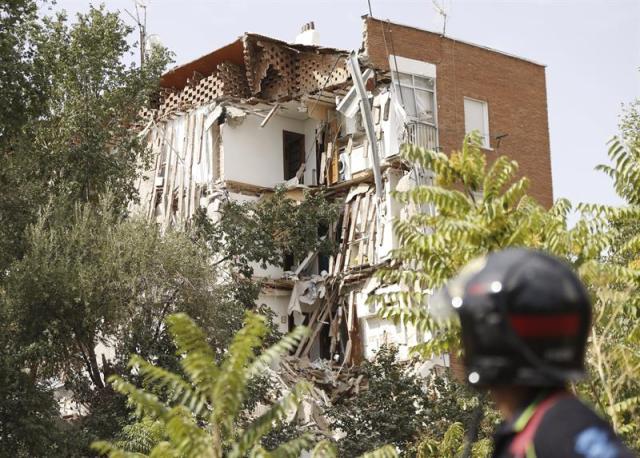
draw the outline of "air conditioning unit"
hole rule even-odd
[[[339,180],[342,181],[350,180],[352,175],[351,173],[350,160],[349,154],[345,153],[340,153],[339,158],[338,168]]]

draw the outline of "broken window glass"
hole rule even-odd
[[[436,125],[435,110],[435,80],[432,78],[402,73],[393,72],[393,79],[396,90],[400,97],[400,102],[403,106],[408,116],[411,120]]]

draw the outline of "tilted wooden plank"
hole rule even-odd
[[[355,202],[351,203],[351,210],[349,234],[346,241],[347,247],[343,268],[343,271],[347,271],[350,266],[350,260],[353,240],[357,222],[359,208],[361,199],[361,195],[357,195]]]
[[[308,329],[312,329],[315,325],[321,310],[322,306],[317,307],[312,313],[308,323],[306,326]],[[300,341],[297,349],[294,356],[299,357],[305,347],[309,337],[305,336]]]
[[[367,226],[367,218],[372,199],[370,194],[364,196],[359,213],[360,218],[359,220],[358,229],[360,240],[358,243],[358,248],[357,265],[362,265],[365,253],[365,250],[367,234],[366,230]]]
[[[333,271],[334,276],[338,272],[342,271],[342,261],[344,258],[344,254],[346,250],[347,237],[349,224],[350,212],[350,204],[346,203],[343,209],[343,218],[341,230],[340,241],[340,246],[339,246],[335,264]]]
[[[369,226],[368,249],[368,262],[370,265],[374,265],[376,261],[375,259],[376,245],[376,236],[378,228],[377,225],[377,208],[374,201],[374,205],[372,206],[371,219]]]
[[[187,221],[190,217],[193,211],[193,197],[195,194],[195,184],[193,180],[193,175],[194,157],[201,146],[201,136],[198,129],[201,124],[202,115],[196,115],[193,116],[193,125],[192,130],[193,134],[189,156],[189,160],[186,164],[187,170],[186,200],[184,221]]]
[[[163,177],[163,187],[161,196],[162,200],[161,204],[164,216],[166,213],[167,192],[170,172],[170,167],[174,152],[173,151],[173,146],[174,130],[173,125],[169,131],[169,139],[165,145],[167,153],[165,157],[165,167]]]
[[[205,118],[204,114],[199,114],[200,121],[198,124],[198,128],[196,132],[198,140],[198,144],[197,165],[201,164],[203,147],[204,131],[204,122]]]
[[[374,218],[376,209],[375,194],[371,194],[370,202],[366,219],[365,233],[366,235],[366,242],[364,248],[367,258],[367,264],[373,264],[372,251],[375,247],[373,242],[375,235],[375,218]]]
[[[161,166],[161,162],[163,154],[162,153],[165,147],[164,143],[166,135],[166,125],[163,125],[162,130],[162,134],[159,138],[158,146],[155,150],[156,159],[155,162],[155,169],[152,178],[152,191],[147,214],[147,220],[152,221],[154,216],[158,192],[156,186],[156,180],[158,179]]]
[[[192,144],[191,126],[193,124],[191,115],[186,115],[186,128],[184,132],[183,146],[179,163],[175,164],[180,168],[178,175],[177,189],[178,197],[178,205],[176,219],[178,225],[181,225],[183,221],[184,201],[184,193],[186,169],[186,163],[190,148]]]
[[[326,181],[326,165],[327,161],[326,152],[324,151],[321,153],[320,166],[319,184],[324,184]]]
[[[168,177],[168,181],[166,197],[165,219],[163,225],[165,230],[169,227],[173,214],[174,191],[180,155],[179,149],[175,148],[180,139],[178,139],[176,135],[172,144],[171,145],[174,153],[172,156],[172,161],[170,169],[170,176]]]

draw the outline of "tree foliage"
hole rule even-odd
[[[189,318],[181,313],[167,318],[169,328],[181,358],[180,364],[186,378],[152,364],[139,357],[133,356],[130,364],[148,383],[166,391],[169,402],[165,402],[148,390],[140,389],[116,375],[111,380],[116,390],[127,395],[138,416],[153,427],[143,428],[144,432],[136,442],[139,452],[130,452],[108,442],[98,442],[92,447],[112,458],[140,456],[176,457],[298,457],[302,451],[313,448],[314,438],[308,434],[289,440],[269,452],[259,442],[274,426],[296,410],[301,400],[311,387],[305,382],[300,382],[290,392],[259,415],[247,426],[240,428],[237,421],[247,393],[247,384],[252,376],[260,373],[281,355],[293,349],[296,344],[308,331],[304,328],[298,328],[274,345],[257,354],[267,331],[264,317],[249,312],[245,319],[245,325],[235,336],[221,362],[217,363],[217,353],[208,345],[205,333]],[[323,457],[335,456],[335,451],[328,441],[321,441],[314,447],[312,456]],[[396,456],[392,449],[387,448],[367,456],[376,457]]]
[[[76,200],[97,202],[100,194],[110,189],[121,206],[135,196],[134,180],[137,164],[146,157],[146,148],[140,141],[132,126],[140,109],[149,103],[151,93],[156,90],[160,74],[168,60],[166,52],[158,49],[143,68],[125,64],[125,59],[132,51],[126,37],[131,31],[116,14],[91,6],[86,14],[79,14],[71,24],[62,12],[53,17],[39,16],[35,0],[15,0],[1,5],[0,78],[3,86],[0,114],[0,152],[3,164],[0,174],[0,276],[13,259],[22,255],[24,229],[37,218],[39,208],[55,197],[58,206],[72,212]]]
[[[581,391],[591,398],[633,448],[640,451],[640,427],[637,420],[640,416],[640,383],[637,378],[640,373],[640,283],[638,276],[630,281],[623,277],[610,276],[594,282],[597,300],[589,356],[592,379],[581,387]],[[636,113],[634,118],[630,112],[625,115],[627,123],[623,125],[623,137],[611,139],[609,152],[610,165],[598,166],[612,177],[615,189],[628,205],[623,212],[603,212],[608,221],[609,229],[613,235],[611,244],[603,255],[606,262],[624,271],[638,271],[640,267],[640,220],[638,216],[640,209],[640,191],[633,187],[639,182],[638,175],[640,168],[640,124]]]
[[[128,199],[134,197],[133,180],[137,163],[145,158],[146,152],[131,125],[140,108],[149,102],[149,96],[157,87],[158,77],[168,59],[166,53],[159,49],[143,69],[125,63],[132,49],[126,40],[130,30],[117,15],[102,8],[92,8],[70,21],[62,14],[47,16],[56,3],[27,0],[11,0],[0,5],[0,153],[3,165],[0,169],[0,308],[3,366],[12,369],[1,372],[8,377],[0,403],[0,425],[17,429],[10,433],[2,431],[3,449],[10,450],[3,441],[39,430],[44,434],[31,434],[30,440],[21,442],[22,451],[11,456],[69,456],[76,453],[65,447],[78,435],[59,431],[72,426],[63,424],[53,406],[50,375],[85,381],[87,373],[99,387],[101,380],[95,365],[101,362],[90,345],[107,336],[94,334],[107,325],[99,321],[113,312],[114,294],[105,296],[103,304],[98,305],[99,279],[113,280],[113,270],[96,270],[105,257],[90,266],[84,248],[96,255],[98,244],[106,242],[105,237],[91,243],[90,237],[104,229],[90,225],[97,222],[86,205],[97,205],[100,194],[109,190],[118,209],[113,209],[113,215],[118,215]],[[114,414],[117,410],[117,402],[108,402],[104,402]],[[91,390],[77,390],[79,398],[91,394]],[[98,310],[96,319],[86,314]],[[89,230],[85,235],[79,233],[80,227]],[[110,219],[105,214],[102,223]]]
[[[354,456],[384,444],[395,446],[401,456],[411,457],[454,456],[465,446],[464,434],[458,434],[462,427],[470,424],[477,408],[482,408],[486,403],[477,393],[458,383],[449,371],[434,368],[427,377],[419,374],[419,365],[416,360],[401,361],[397,359],[398,347],[383,345],[371,361],[365,361],[357,371],[367,382],[367,389],[347,398],[339,398],[326,412],[332,428],[338,432],[337,444],[340,456]],[[478,452],[473,456],[484,456],[479,450],[487,445],[497,420],[496,412],[485,408],[486,412],[480,425],[479,440],[474,447]]]
[[[33,402],[42,400],[41,411],[50,413],[51,391],[44,385],[52,380],[63,383],[90,413],[72,426],[78,437],[114,437],[126,422],[129,414],[123,396],[114,392],[105,380],[111,373],[125,374],[128,355],[135,353],[171,371],[180,369],[174,347],[163,320],[169,313],[188,312],[206,332],[209,344],[222,354],[241,324],[244,310],[255,307],[260,285],[251,280],[251,263],[281,262],[283,254],[306,255],[307,251],[327,244],[318,240],[317,224],[330,217],[332,211],[320,195],[311,197],[299,207],[280,192],[272,199],[254,205],[229,204],[222,213],[223,223],[182,232],[172,231],[161,236],[156,227],[126,213],[129,205],[136,200],[135,180],[149,155],[135,125],[140,109],[150,103],[158,87],[159,76],[168,60],[168,52],[155,47],[142,69],[131,62],[130,29],[117,14],[94,7],[70,20],[62,13],[49,17],[31,0],[13,0],[0,6],[0,80],[2,84],[0,115],[0,153],[4,161],[0,173],[0,316],[3,322],[3,351],[11,356],[6,365],[16,367],[11,375],[32,385],[12,393],[22,403],[31,389]],[[45,428],[58,417],[44,418],[33,406],[30,417],[10,403],[0,399],[1,424],[21,426],[25,434],[28,420]],[[141,383],[133,374],[127,374],[130,383]],[[81,452],[59,451],[62,456]]]
[[[459,340],[454,323],[438,323],[427,313],[430,293],[474,258],[510,246],[525,246],[547,251],[571,263],[591,291],[595,313],[587,363],[593,376],[581,390],[612,422],[618,431],[635,430],[635,422],[630,420],[630,412],[635,412],[640,387],[637,382],[638,364],[637,317],[639,312],[638,291],[640,274],[635,263],[612,262],[611,257],[626,251],[638,252],[636,238],[622,240],[618,228],[612,221],[639,221],[640,209],[633,204],[633,184],[636,179],[638,158],[635,152],[614,142],[610,151],[613,164],[609,170],[616,181],[616,187],[632,205],[620,208],[591,204],[579,204],[580,220],[571,228],[567,220],[573,206],[562,198],[549,208],[543,207],[527,195],[528,179],[517,177],[517,163],[505,157],[496,158],[489,166],[476,138],[473,134],[465,139],[462,149],[447,155],[411,146],[405,147],[403,154],[408,161],[436,172],[436,186],[419,186],[396,195],[399,200],[428,207],[432,211],[413,215],[408,220],[395,222],[401,246],[395,253],[396,264],[380,273],[384,282],[400,284],[401,292],[376,298],[387,303],[383,316],[412,323],[432,338],[415,349],[425,357],[457,350]]]
[[[329,202],[321,193],[305,192],[303,201],[299,202],[286,196],[286,189],[279,187],[272,196],[265,197],[258,202],[226,201],[217,220],[208,217],[203,209],[198,210],[193,221],[197,236],[208,243],[217,263],[227,263],[232,259],[235,269],[247,276],[251,276],[253,272],[252,266],[257,263],[263,267],[270,265],[283,266],[287,255],[295,262],[300,262],[311,251],[329,252],[332,248],[329,239],[319,232],[319,228],[327,228],[337,217],[337,207]]]
[[[89,203],[78,207],[71,221],[61,222],[53,214],[45,212],[27,235],[27,251],[23,259],[13,264],[5,282],[4,302],[8,318],[16,327],[15,339],[30,351],[26,356],[30,366],[42,376],[54,376],[76,370],[86,370],[94,387],[104,388],[104,372],[115,368],[104,367],[94,348],[100,343],[113,347],[127,358],[131,352],[162,359],[165,334],[163,320],[168,314],[180,311],[193,313],[208,332],[210,341],[218,348],[224,348],[241,322],[243,304],[238,304],[233,295],[233,290],[216,284],[216,270],[209,264],[208,252],[183,233],[173,232],[161,237],[158,230],[142,221],[118,215],[109,199],[105,198],[97,208]]]
[[[431,408],[424,387],[424,379],[410,371],[411,367],[397,360],[397,347],[382,346],[372,361],[365,361],[359,369],[359,374],[367,380],[367,389],[352,397],[340,399],[325,412],[331,422],[332,427],[344,434],[337,441],[340,456],[356,456],[386,444],[390,444],[402,451],[401,456],[407,456],[421,429],[425,428],[431,419]]]
[[[58,407],[49,388],[40,383],[34,383],[29,374],[19,368],[16,359],[13,345],[6,341],[6,334],[2,333],[0,340],[3,350],[0,356],[0,425],[0,457],[13,457],[26,458],[34,456],[63,455],[62,449],[61,433],[56,426],[57,411]],[[0,324],[0,331],[4,330]]]

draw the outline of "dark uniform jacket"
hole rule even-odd
[[[610,426],[588,407],[575,397],[565,391],[551,393],[543,393],[526,406],[512,421],[504,422],[497,431],[494,437],[494,458],[629,458],[637,456],[623,445]]]

